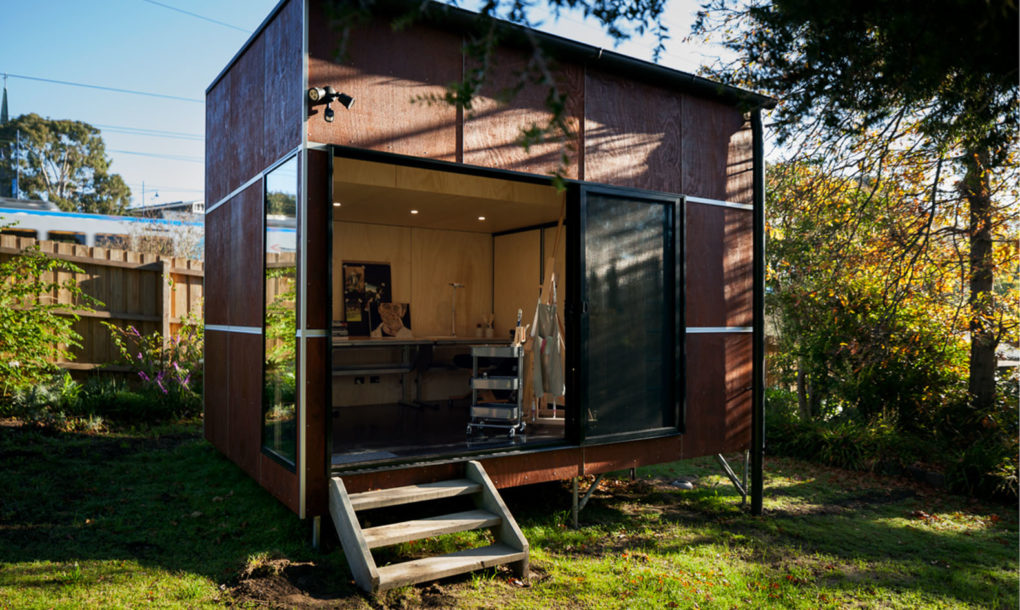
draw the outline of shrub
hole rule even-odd
[[[118,418],[131,420],[160,419],[175,416],[192,416],[201,412],[201,391],[200,378],[202,362],[203,336],[200,323],[193,317],[185,316],[180,330],[176,335],[165,341],[158,331],[143,336],[133,325],[123,329],[107,324],[124,361],[128,363],[137,377],[135,381],[138,392],[118,391],[113,397]],[[151,404],[140,404],[139,396]]]
[[[69,262],[47,257],[36,245],[0,264],[0,399],[48,380],[58,369],[55,363],[60,359],[73,360],[72,348],[80,346],[81,337],[71,327],[79,318],[63,309],[70,307],[80,310],[89,310],[97,302],[81,291],[74,277],[59,280],[59,273],[81,273],[82,269]],[[52,295],[58,291],[69,293],[72,303],[58,304]]]

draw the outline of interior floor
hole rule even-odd
[[[526,422],[524,431],[511,436],[506,428],[485,428],[468,433],[470,400],[452,400],[428,405],[396,404],[382,404],[333,410],[333,465],[382,461],[406,457],[451,454],[482,449],[494,449],[552,443],[563,439],[563,418],[536,418]]]

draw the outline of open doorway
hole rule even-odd
[[[566,230],[562,223],[565,195],[546,182],[456,172],[336,156],[333,168],[332,246],[332,453],[334,466],[537,446],[559,443],[565,438],[564,359],[568,340],[563,322],[564,298],[567,293]],[[538,308],[542,317],[540,335],[545,334],[545,366],[534,376],[534,350],[511,348],[517,327],[533,327]]]

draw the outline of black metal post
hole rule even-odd
[[[753,145],[753,311],[752,386],[751,490],[751,514],[761,516],[763,496],[763,469],[765,436],[764,405],[765,374],[764,339],[765,256],[764,212],[765,202],[764,148],[761,108],[754,109],[751,116]]]

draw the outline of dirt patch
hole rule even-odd
[[[321,608],[360,609],[372,607],[349,583],[340,583],[338,575],[329,567],[311,562],[292,562],[286,559],[271,559],[246,568],[232,585],[224,586],[235,605],[246,607],[313,609]]]

